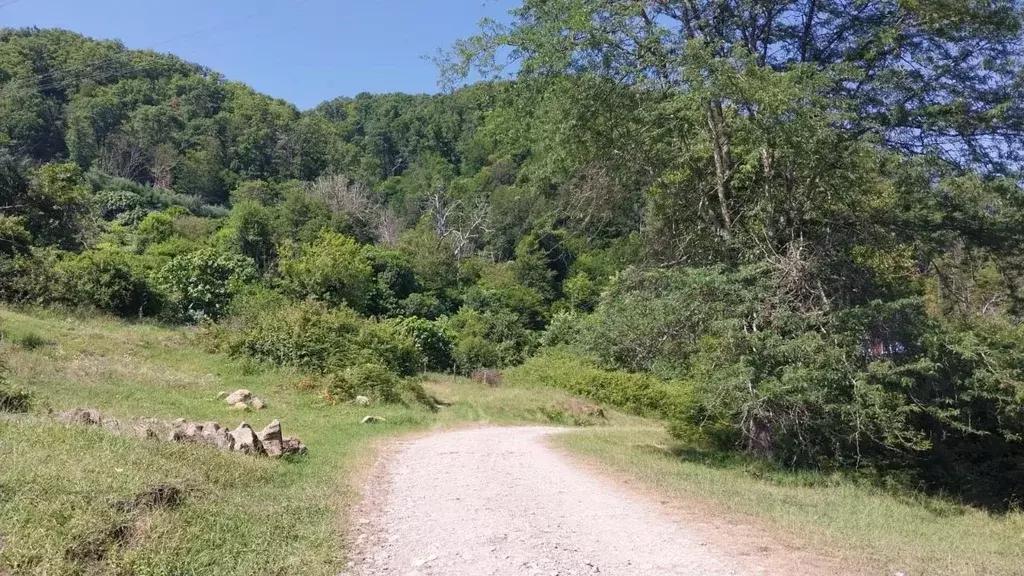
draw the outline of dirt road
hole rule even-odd
[[[353,561],[348,570],[354,575],[455,576],[571,576],[601,574],[607,576],[707,576],[772,573],[755,562],[715,547],[698,533],[660,509],[657,504],[576,466],[546,444],[543,437],[559,430],[536,427],[528,428],[482,428],[442,433],[406,442],[392,454],[370,487],[366,500],[358,513]]]

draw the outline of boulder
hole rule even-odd
[[[284,450],[281,426],[279,420],[275,419],[257,435],[266,453],[270,456],[277,457],[281,455]]]
[[[233,439],[233,451],[256,455],[266,454],[261,442],[252,428],[251,428],[248,423],[242,422],[235,430],[230,433]]]
[[[359,406],[367,406],[372,402],[369,398],[365,396],[356,396],[353,402],[354,405]]]
[[[306,446],[296,437],[285,437],[282,443],[282,452],[285,454],[306,454],[307,450]]]
[[[257,410],[261,410],[266,408],[266,404],[260,397],[256,397],[252,399],[250,404],[253,409]]]
[[[239,402],[232,404],[231,409],[236,410],[242,411],[249,410],[250,406],[245,402]]]
[[[71,424],[98,425],[102,424],[103,420],[98,410],[90,409],[78,408],[61,413],[58,417],[60,421]]]
[[[225,397],[225,402],[229,405],[235,406],[239,403],[243,403],[247,401],[251,398],[251,392],[246,389],[239,389]]]
[[[234,437],[225,429],[221,428],[219,424],[215,422],[211,422],[203,425],[202,435],[199,440],[202,444],[226,451],[231,451],[234,447]]]
[[[370,424],[383,423],[387,421],[383,418],[377,416],[369,415],[362,419],[361,424]]]

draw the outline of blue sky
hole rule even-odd
[[[437,69],[423,58],[475,32],[481,17],[504,18],[508,10],[519,3],[513,0],[340,0],[13,0],[0,0],[0,26],[62,27],[97,38],[117,38],[131,48],[149,48],[174,54],[219,71],[234,80],[244,81],[260,91],[307,108],[337,96],[351,96],[361,92],[437,92]]]

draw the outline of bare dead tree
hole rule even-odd
[[[136,180],[143,176],[151,160],[151,151],[139,140],[123,133],[119,133],[110,137],[105,141],[100,153],[99,164],[104,171],[119,177]]]
[[[361,182],[350,178],[342,174],[327,174],[320,177],[309,185],[310,194],[325,201],[330,209],[334,212],[347,215],[358,221],[367,222],[373,214],[376,207],[372,201],[370,188]]]
[[[479,242],[490,230],[490,207],[485,200],[479,199],[471,206],[457,200],[451,200],[443,190],[439,188],[427,196],[428,213],[432,215],[434,223],[434,231],[439,239],[450,243],[454,256],[458,259],[464,259],[473,255]]]
[[[164,144],[159,146],[154,154],[150,171],[153,178],[153,183],[154,187],[167,190],[171,189],[173,185],[173,172],[180,160],[180,156],[176,150],[168,144]]]
[[[376,232],[377,242],[382,245],[391,248],[397,246],[400,229],[400,223],[398,218],[394,211],[388,207],[380,206],[376,211],[376,222],[377,220]]]

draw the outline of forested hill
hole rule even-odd
[[[492,25],[455,45],[441,64],[445,79],[457,83],[474,71],[492,80],[437,96],[369,95],[337,99],[305,112],[174,57],[136,51],[62,31],[6,30],[0,38],[0,295],[11,302],[91,307],[125,316],[152,316],[169,323],[203,323],[212,341],[230,353],[297,367],[332,381],[343,393],[388,397],[392,378],[425,369],[463,372],[520,365],[579,393],[670,421],[675,434],[718,447],[743,450],[788,466],[848,470],[1005,509],[1024,497],[1024,259],[1024,202],[1020,172],[1024,139],[1024,47],[1020,2],[762,1],[525,0],[507,26]]]

